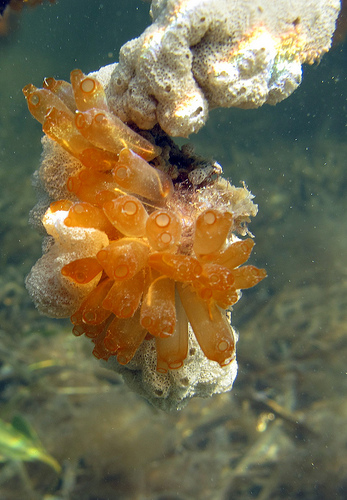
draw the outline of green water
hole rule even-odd
[[[0,418],[9,422],[15,413],[24,416],[37,432],[44,447],[64,468],[60,476],[43,462],[17,462],[8,458],[0,465],[0,499],[90,500],[123,499],[159,500],[338,499],[347,498],[347,404],[346,375],[347,341],[346,201],[347,183],[347,44],[336,46],[315,66],[305,66],[303,82],[291,97],[275,107],[266,106],[257,110],[215,110],[204,129],[192,139],[198,153],[216,159],[236,186],[244,180],[259,204],[259,214],[249,227],[257,240],[251,263],[267,268],[268,278],[254,289],[247,291],[233,313],[233,322],[240,331],[238,347],[239,374],[232,392],[209,400],[194,400],[182,412],[168,416],[155,410],[124,386],[117,376],[104,369],[90,355],[90,344],[72,336],[68,322],[40,317],[23,287],[24,277],[41,254],[41,237],[27,224],[28,213],[36,201],[30,177],[39,164],[41,127],[29,114],[21,90],[28,82],[40,86],[45,75],[68,80],[71,69],[80,68],[86,73],[116,60],[121,44],[140,34],[149,22],[148,3],[131,0],[94,2],[61,0],[54,5],[47,4],[21,12],[16,27],[0,44]]]

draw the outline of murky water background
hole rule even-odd
[[[0,418],[8,423],[15,414],[25,417],[38,434],[44,447],[64,468],[60,475],[42,461],[26,462],[5,455],[0,468],[0,499],[8,500],[26,498],[51,500],[66,499],[216,500],[281,499],[330,500],[347,498],[347,395],[346,372],[347,346],[347,253],[346,211],[347,173],[347,45],[338,45],[317,65],[305,68],[302,86],[288,99],[275,107],[266,106],[257,110],[220,110],[212,112],[207,126],[192,140],[200,154],[215,158],[236,186],[245,181],[259,203],[259,214],[250,226],[257,239],[251,263],[267,268],[268,278],[254,289],[245,292],[232,317],[240,333],[238,348],[239,373],[233,392],[212,399],[191,401],[184,411],[166,416],[129,391],[117,376],[106,370],[90,355],[90,344],[71,336],[69,323],[41,317],[32,304],[22,283],[27,272],[41,254],[41,237],[27,224],[28,211],[36,203],[30,177],[39,164],[41,128],[30,116],[20,89],[28,82],[40,86],[45,75],[68,80],[71,69],[80,68],[86,73],[117,59],[119,48],[126,41],[142,32],[149,22],[148,3],[132,0],[93,2],[63,0],[22,12],[16,29],[0,42]]]

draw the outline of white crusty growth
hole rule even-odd
[[[331,40],[340,6],[339,0],[275,0],[153,0],[151,10],[153,22],[139,38],[130,41],[121,48],[119,63],[114,69],[108,88],[109,104],[114,113],[125,122],[133,120],[141,129],[151,129],[157,122],[169,135],[186,137],[201,128],[206,121],[209,109],[215,107],[231,107],[256,108],[265,103],[276,104],[290,95],[301,82],[301,63],[317,60],[330,48]],[[107,70],[102,78],[107,76]]]
[[[100,250],[109,244],[108,236],[103,232],[92,228],[69,227],[64,224],[64,219],[68,216],[68,211],[60,211],[52,212],[49,208],[42,221],[47,233],[52,238],[49,248],[33,267],[26,279],[26,286],[41,313],[58,318],[71,316],[78,308],[83,300],[96,286],[100,279],[101,273],[86,284],[78,285],[61,274],[62,267],[77,259],[94,256]]]

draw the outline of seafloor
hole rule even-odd
[[[26,462],[0,447],[0,500],[38,499],[51,500],[189,500],[264,500],[269,499],[340,500],[347,498],[347,388],[346,371],[347,349],[347,233],[346,228],[347,194],[347,45],[336,45],[319,65],[304,68],[304,81],[291,98],[276,106],[251,111],[227,110],[213,112],[205,129],[193,139],[197,152],[216,159],[236,185],[244,180],[256,197],[260,213],[251,225],[257,244],[251,263],[266,267],[269,277],[254,289],[247,291],[234,309],[233,322],[240,332],[238,347],[239,374],[232,392],[212,399],[191,401],[183,411],[168,415],[154,409],[123,385],[119,377],[102,367],[90,354],[90,343],[71,336],[69,323],[40,317],[23,287],[24,277],[41,253],[41,238],[28,224],[28,212],[36,201],[30,179],[39,162],[41,129],[28,113],[20,88],[30,82],[40,86],[44,75],[68,79],[71,68],[80,68],[86,73],[116,59],[121,44],[142,32],[148,21],[148,4],[133,0],[93,2],[61,0],[54,5],[44,4],[12,20],[12,30],[0,43],[0,419],[9,422],[14,415],[23,415],[37,432],[45,448],[64,467],[60,475],[40,461]]]

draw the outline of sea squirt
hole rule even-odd
[[[266,276],[265,270],[246,264],[253,247],[253,240],[248,236],[247,223],[257,210],[246,187],[236,188],[220,176],[220,169],[197,184],[191,174],[201,163],[180,153],[180,162],[174,161],[177,148],[159,127],[150,132],[129,127],[109,111],[103,87],[96,77],[84,75],[80,70],[73,70],[70,83],[47,78],[41,90],[30,84],[23,89],[31,114],[40,122],[45,133],[43,162],[38,174],[39,183],[48,196],[33,212],[33,219],[41,221],[48,235],[47,250],[31,271],[25,283],[40,312],[57,317],[71,316],[75,336],[86,335],[94,344],[93,355],[104,360],[116,359],[120,366],[129,365],[129,370],[137,373],[141,364],[152,363],[153,358],[143,354],[148,344],[155,356],[157,377],[167,377],[191,364],[198,351],[212,368],[217,364],[222,370],[235,362],[236,333],[230,323],[228,310],[240,299],[240,290],[254,286]],[[157,389],[156,398],[165,393]]]

